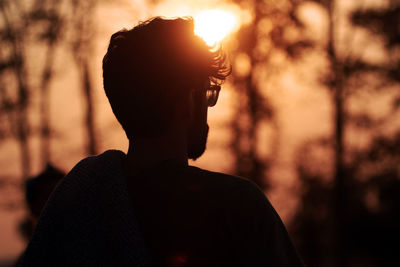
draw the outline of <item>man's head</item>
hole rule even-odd
[[[200,139],[204,139],[204,148],[208,128],[206,120],[207,110],[207,101],[206,97],[207,87],[220,84],[230,74],[230,69],[221,50],[211,51],[202,39],[194,35],[194,29],[193,18],[180,18],[169,20],[157,17],[140,24],[132,29],[118,32],[112,35],[108,49],[103,61],[103,75],[105,91],[115,115],[125,131],[129,139],[157,137],[164,134],[179,123],[187,124],[189,151],[194,146],[197,151],[201,145],[190,144],[190,142],[200,142]],[[202,153],[188,151],[189,157],[196,158]],[[192,136],[201,134],[203,138]]]

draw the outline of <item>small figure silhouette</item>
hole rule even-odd
[[[25,186],[25,194],[26,202],[28,206],[33,226],[35,227],[38,219],[49,197],[56,186],[65,175],[66,174],[49,163],[44,170],[38,175],[32,178],[27,180]]]
[[[49,197],[56,186],[65,175],[62,171],[50,164],[48,164],[44,170],[38,175],[27,180],[25,184],[25,199],[28,209],[28,213],[24,219],[20,222],[19,226],[19,230],[22,235],[26,241],[29,241],[36,226],[39,217]],[[20,256],[14,266],[19,266],[21,260]]]
[[[103,60],[104,89],[116,117],[122,126],[129,140],[128,152],[109,150],[98,156],[86,158],[75,166],[53,193],[41,217],[36,231],[23,258],[22,266],[275,266],[303,266],[279,217],[261,190],[253,183],[247,179],[188,166],[188,159],[197,159],[205,151],[208,131],[207,118],[207,109],[216,104],[221,84],[230,73],[231,69],[221,49],[212,49],[200,38],[194,35],[193,18],[164,19],[157,17],[140,24],[132,29],[118,32],[112,35],[108,50]]]

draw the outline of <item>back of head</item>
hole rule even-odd
[[[221,83],[229,73],[230,69],[226,65],[225,58],[220,50],[211,51],[202,39],[194,35],[194,28],[193,19],[189,18],[165,19],[157,17],[140,24],[132,29],[120,31],[112,35],[108,49],[103,61],[103,75],[105,91],[115,115],[127,134],[128,138],[157,136],[167,130],[177,115],[184,115],[187,110],[187,100],[190,92],[200,85],[208,78],[215,83]]]

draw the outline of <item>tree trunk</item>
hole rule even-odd
[[[346,197],[345,192],[345,179],[344,156],[344,138],[345,116],[343,92],[343,75],[340,61],[335,50],[335,0],[330,0],[327,5],[328,9],[329,23],[328,35],[329,37],[327,50],[331,65],[332,77],[330,77],[330,83],[332,95],[332,101],[334,108],[334,151],[335,155],[333,191],[332,199],[333,217],[333,226],[334,252],[333,256],[336,266],[341,267],[346,267],[346,260],[344,246],[344,230],[346,213],[345,212],[345,201]]]
[[[50,128],[51,130],[50,121],[49,94],[49,90],[52,73],[52,69],[54,54],[54,46],[51,44],[49,44],[48,51],[44,68],[40,90],[41,97],[40,98],[41,102],[40,103],[40,124],[41,122],[40,129],[41,127],[40,136],[40,146],[42,166],[45,167],[47,163],[49,163],[51,155],[50,152]]]
[[[88,59],[84,59],[82,63],[82,87],[85,99],[86,108],[85,113],[85,122],[87,142],[87,150],[86,150],[89,155],[95,155],[97,152],[97,147],[95,127],[94,116],[93,93],[93,91],[89,67],[87,60]]]

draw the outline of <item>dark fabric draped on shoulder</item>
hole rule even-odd
[[[151,266],[150,254],[145,245],[133,211],[122,169],[122,162],[125,156],[123,152],[110,150],[98,156],[86,158],[77,164],[65,178],[64,177],[50,197],[45,208],[42,213],[32,238],[23,256],[21,266]]]

